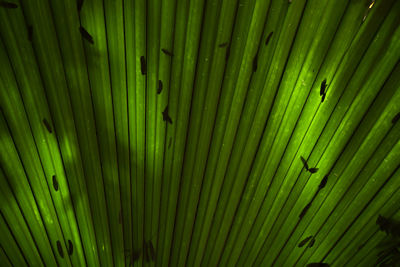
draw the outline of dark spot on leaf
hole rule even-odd
[[[58,192],[59,185],[55,175],[53,175],[52,178],[53,186],[56,192],[57,190]]]
[[[307,237],[301,241],[298,245],[298,247],[303,247],[312,237],[313,236],[309,236]]]
[[[328,175],[325,175],[321,181],[319,185],[319,190],[320,190],[325,187],[326,183],[327,185]]]
[[[140,59],[141,67],[141,71],[142,75],[146,75],[147,71],[146,60],[144,56],[141,56]]]
[[[398,113],[393,117],[392,122],[394,125],[400,118],[400,112]]]
[[[49,123],[46,119],[43,119],[43,123],[50,134],[51,132],[52,134],[52,129]]]
[[[308,248],[311,248],[313,246],[315,242],[315,238],[312,238],[309,244],[308,243]]]
[[[163,118],[163,122],[164,121],[168,123],[172,124],[172,120],[169,115],[168,112],[168,104],[162,113]]]
[[[270,32],[266,39],[265,44],[265,45],[269,45],[268,44],[273,34],[273,32]]]
[[[172,57],[173,55],[173,53],[166,49],[163,48],[161,49],[163,53],[167,55]]]
[[[327,84],[326,83],[326,79],[324,79],[321,84],[320,91],[320,96],[324,95],[325,93],[326,88]]]
[[[229,44],[226,50],[226,55],[225,60],[228,61],[230,54],[230,50],[231,46]]]
[[[89,43],[94,44],[94,41],[92,36],[88,33],[86,29],[81,26],[80,27],[79,29],[81,34],[83,38],[87,40]]]
[[[73,244],[71,240],[68,240],[68,255],[72,255],[73,251]]]
[[[300,215],[299,216],[300,219],[303,218],[306,213],[311,206],[311,202],[307,204],[303,209]]]
[[[322,94],[321,103],[323,103],[324,102],[326,95],[325,93],[323,96]]]
[[[61,243],[58,239],[57,243],[57,247],[59,254],[61,257],[62,258],[64,258],[63,250],[62,249]]]
[[[256,72],[257,68],[257,63],[258,65],[257,59],[258,61],[257,56],[258,58],[257,54],[256,54],[253,60],[253,72]]]
[[[163,88],[163,84],[161,80],[159,80],[158,83],[157,94],[160,94],[161,93]]]
[[[302,161],[304,166],[307,171],[309,170],[309,167],[307,162],[301,155],[300,159],[301,157],[301,161]]]

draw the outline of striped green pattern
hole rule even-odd
[[[305,266],[309,263],[323,262],[335,266],[377,266],[379,243],[388,236],[375,224],[379,214],[400,222],[400,0],[71,0],[55,1],[33,0],[0,0],[0,266]],[[304,167],[301,157],[305,159],[309,168],[319,168],[313,174]],[[325,176],[328,183],[319,190],[319,185]],[[324,79],[327,84],[325,92],[319,92]]]

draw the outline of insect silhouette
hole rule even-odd
[[[326,92],[327,86],[326,79],[324,79],[321,84],[320,89],[320,96],[322,96],[321,101],[321,103],[324,102],[326,96]]]
[[[77,3],[77,8],[80,13],[84,0],[78,0]]]
[[[219,44],[218,47],[223,48],[221,47],[226,47],[228,44],[228,42],[226,42]]]
[[[266,39],[265,44],[267,46],[273,34],[273,32],[270,32]]]
[[[146,75],[147,71],[146,62],[146,60],[144,56],[141,56],[140,60],[141,66],[141,71],[142,75]]]
[[[57,190],[58,192],[59,185],[55,175],[53,175],[52,178],[53,186],[56,192]]]
[[[4,1],[0,1],[0,6],[6,8],[14,8],[12,9],[18,8],[18,5],[14,3]]]
[[[230,50],[231,46],[229,44],[226,51],[226,53],[225,60],[228,61],[230,54]]]
[[[161,49],[163,53],[167,55],[172,57],[174,54],[168,50],[163,48]]]
[[[309,171],[311,173],[315,173],[320,169],[313,167],[314,168],[309,168],[309,166],[306,160],[301,156],[301,158],[300,156],[302,163],[303,161],[304,168],[305,166],[306,171]]]
[[[87,40],[89,43],[94,44],[94,42],[93,38],[87,31],[84,27],[83,28],[81,25],[79,29],[81,34],[83,38]]]
[[[327,84],[326,83],[326,79],[324,79],[321,84],[320,91],[320,96],[324,95],[326,92],[325,92]]]
[[[302,161],[304,166],[307,171],[309,170],[309,167],[307,162],[301,155],[300,159],[301,157],[301,161]]]
[[[314,245],[315,241],[315,240],[314,236],[309,243],[308,246],[308,248],[310,248]]]
[[[159,80],[158,83],[157,94],[160,94],[161,93],[163,88],[163,84],[161,80]]]
[[[73,251],[73,244],[71,240],[68,240],[68,255],[72,255]]]
[[[170,149],[172,142],[172,137],[169,138],[168,149]]]
[[[393,117],[392,122],[394,125],[400,118],[400,112],[398,113]]]
[[[168,113],[168,105],[167,105],[162,113],[163,118],[163,122],[164,121],[168,123],[172,124],[172,120]]]
[[[52,134],[52,129],[49,123],[46,119],[43,119],[43,123],[50,134],[51,132]]]
[[[253,72],[256,72],[258,64],[258,55],[256,54],[253,60]]]
[[[321,98],[321,103],[323,103],[325,99],[326,95],[327,94],[323,94]]]
[[[308,210],[311,206],[312,203],[311,202],[307,204],[303,209],[299,216],[300,219],[302,219]]]
[[[298,245],[298,247],[303,247],[308,241],[312,239],[312,236],[309,236],[307,237],[301,241]]]
[[[325,175],[321,181],[319,185],[319,190],[320,190],[326,186],[328,178],[328,175]]]
[[[63,250],[62,249],[61,243],[59,240],[55,243],[57,243],[57,247],[59,254],[61,257],[62,258],[64,258]]]

